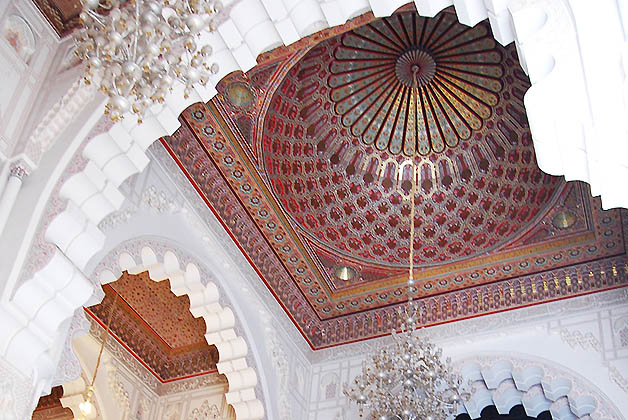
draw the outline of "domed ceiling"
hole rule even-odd
[[[301,229],[321,248],[370,264],[404,266],[408,264],[412,159],[419,171],[416,216],[416,265],[430,265],[478,255],[500,246],[527,228],[539,213],[544,213],[561,179],[544,175],[537,167],[522,100],[528,81],[520,68],[513,50],[507,51],[495,42],[486,24],[470,28],[458,23],[454,14],[443,14],[435,19],[422,18],[410,11],[370,23],[317,45],[290,70],[275,92],[264,123],[263,164],[275,194]],[[418,89],[412,90],[413,67],[416,72]]]
[[[628,221],[619,210],[601,211],[599,200],[591,198],[587,185],[545,175],[537,167],[522,98],[530,83],[519,67],[515,47],[496,44],[486,21],[471,28],[459,24],[452,8],[430,19],[418,16],[411,5],[388,18],[376,19],[369,14],[258,57],[258,65],[246,74],[232,73],[217,86],[219,93],[210,103],[193,105],[181,115],[182,128],[161,142],[208,207],[208,216],[217,218],[260,278],[314,349],[386,334],[397,325],[396,305],[405,303],[409,248],[410,200],[413,161],[417,168],[415,284],[411,292],[424,308],[423,325],[442,323],[615,287],[627,283],[628,264],[625,243]]]

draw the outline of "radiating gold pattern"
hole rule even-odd
[[[446,133],[439,148],[423,143],[413,157],[417,170],[417,180],[415,264],[418,268],[483,254],[499,247],[528,228],[534,220],[547,211],[560,180],[542,173],[536,164],[522,97],[530,82],[517,63],[515,46],[501,47],[487,37],[491,30],[486,22],[471,29],[457,22],[446,11],[428,22],[405,11],[390,18],[357,29],[352,33],[369,33],[378,28],[382,33],[395,22],[417,28],[419,38],[431,40],[418,48],[404,51],[382,65],[401,93],[420,90],[419,103],[415,108],[411,94],[399,95],[399,104],[390,105],[390,114],[372,114],[380,120],[368,126],[380,133],[375,139],[353,134],[368,111],[353,115],[350,102],[365,93],[355,87],[361,82],[351,71],[340,76],[338,69],[361,65],[373,66],[368,50],[355,48],[352,60],[337,61],[348,43],[346,34],[321,42],[307,52],[291,69],[276,90],[264,121],[261,156],[274,193],[293,220],[317,245],[334,255],[347,256],[362,263],[401,267],[408,261],[410,213],[408,199],[412,178],[411,161],[407,155],[413,153],[415,128],[431,141],[436,137],[430,133]],[[451,53],[465,62],[487,63],[487,55],[502,60],[493,64],[469,64],[467,76],[473,71],[483,75],[476,86],[492,86],[481,101],[446,70],[441,44],[451,46],[465,43]],[[446,107],[457,99],[477,104],[477,114],[466,106]],[[417,66],[417,88],[412,88],[412,66]],[[331,275],[335,278],[336,265],[349,265],[335,259]],[[448,121],[457,121],[457,131],[449,131]],[[459,84],[444,89],[448,77]],[[435,50],[439,50],[440,58],[431,62]],[[377,92],[366,100],[376,104]],[[340,77],[346,77],[345,87],[339,87]],[[392,138],[384,132],[393,124]],[[453,94],[455,88],[468,93]],[[341,93],[347,100],[338,101]]]
[[[389,18],[381,19],[358,28],[344,35],[341,43],[334,52],[335,61],[330,66],[329,84],[332,88],[330,95],[343,124],[365,143],[383,151],[405,155],[437,153],[458,145],[460,139],[468,139],[473,131],[481,128],[485,119],[491,115],[491,107],[497,104],[502,86],[500,79],[503,75],[502,57],[486,25],[477,25],[473,29],[457,23],[455,16],[445,13],[434,19],[421,18],[414,13],[399,13]],[[412,72],[417,71],[418,95],[412,93]]]

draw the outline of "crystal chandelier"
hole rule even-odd
[[[213,31],[222,8],[219,0],[83,0],[83,9],[79,17],[83,28],[75,34],[76,54],[86,63],[85,82],[96,84],[109,98],[105,111],[115,122],[128,112],[136,114],[139,120],[148,108],[155,103],[161,103],[177,81],[185,85],[184,93],[186,98],[195,84],[205,85],[211,75],[218,73],[218,64],[208,62],[213,50],[210,45],[199,45],[201,30]]]
[[[471,396],[468,390],[470,384],[464,384],[460,376],[452,372],[450,359],[442,360],[442,350],[419,336],[419,307],[412,297],[415,282],[413,278],[414,237],[415,233],[414,218],[415,214],[416,168],[413,155],[412,160],[412,188],[411,192],[409,272],[407,305],[397,313],[402,322],[401,332],[392,331],[392,343],[368,355],[362,366],[362,373],[356,377],[352,383],[346,386],[344,392],[351,402],[357,404],[361,418],[368,411],[372,419],[381,420],[442,420],[456,414],[458,404]],[[417,74],[420,70],[417,63],[412,68],[412,95],[416,105],[418,94]]]

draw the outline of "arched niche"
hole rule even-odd
[[[259,419],[264,417],[264,406],[255,393],[258,377],[255,367],[251,366],[248,356],[250,347],[246,339],[237,329],[238,320],[229,306],[222,303],[219,288],[216,283],[208,279],[203,280],[199,266],[192,262],[182,265],[174,250],[166,250],[161,255],[149,246],[142,246],[139,250],[139,255],[133,255],[126,251],[118,252],[113,260],[98,267],[95,274],[101,284],[115,281],[124,270],[132,275],[148,271],[151,280],[160,281],[168,279],[172,291],[176,296],[187,295],[190,302],[190,312],[196,317],[202,317],[207,328],[205,338],[208,344],[217,347],[219,359],[217,364],[218,372],[226,377],[228,384],[228,390],[225,396],[227,403],[234,409],[236,420]]]
[[[472,397],[460,408],[459,413],[467,413],[473,419],[481,417],[482,410],[493,405],[499,414],[508,414],[514,406],[522,405],[527,415],[534,418],[548,410],[554,420],[592,419],[619,420],[623,418],[619,410],[599,388],[592,381],[560,364],[542,358],[529,355],[512,353],[487,353],[457,360],[453,366],[458,369],[465,380],[471,381],[473,388]]]

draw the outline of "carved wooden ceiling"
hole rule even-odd
[[[132,275],[125,272],[118,280],[103,286],[105,297],[100,304],[86,308],[86,314],[98,321],[103,327],[107,325],[114,302],[115,308],[110,328],[113,336],[162,382],[168,382],[193,376],[216,372],[217,351],[214,346],[209,346],[204,337],[206,329],[204,319],[194,318],[189,309],[189,299],[186,295],[178,297],[171,292],[168,280],[154,282],[149,277],[148,272]]]
[[[458,23],[450,8],[429,20],[406,10],[378,21],[368,14],[287,47],[263,55],[250,72],[229,74],[218,86],[219,94],[208,104],[195,104],[182,114],[182,128],[161,141],[265,283],[314,349],[386,334],[397,324],[396,306],[406,300],[411,159],[419,169],[416,211],[416,278],[420,279],[413,292],[425,310],[421,322],[428,325],[496,312],[625,285],[628,271],[624,228],[628,220],[619,210],[601,211],[599,200],[591,198],[587,185],[545,175],[538,169],[522,99],[530,83],[520,67],[514,46],[503,47],[494,41],[486,22],[471,29]],[[419,95],[413,97],[408,80],[413,65],[418,69]]]
[[[67,35],[74,29],[79,26],[79,14],[82,9],[81,0],[32,0],[42,13],[60,37],[63,37]]]
[[[103,286],[105,296],[100,304],[85,308],[86,316],[105,329],[111,317],[110,334],[120,344],[164,385],[179,380],[207,374],[217,374],[216,363],[218,356],[216,348],[208,345],[204,337],[206,328],[203,318],[194,318],[189,309],[189,298],[185,295],[178,297],[171,292],[169,281],[154,282],[147,271],[133,276],[125,271],[118,280]],[[60,400],[63,396],[63,388],[59,386],[53,388],[50,395],[41,397],[33,415],[33,420],[53,419],[64,420],[73,418],[72,411],[62,407]]]
[[[64,408],[61,404],[60,400],[63,396],[63,390],[62,386],[57,386],[52,388],[50,394],[40,398],[32,416],[32,420],[70,420],[74,419],[72,412],[69,408]]]

